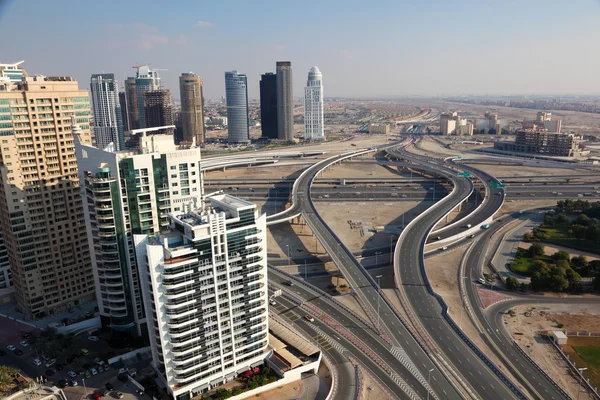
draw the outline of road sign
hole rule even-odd
[[[282,295],[282,290],[280,289],[278,289],[274,291],[272,297],[273,299],[273,297],[277,297]]]
[[[462,177],[470,177],[470,172],[466,171],[465,172],[461,172],[457,173],[457,176]]]
[[[454,161],[457,161],[462,159],[462,157],[460,156],[456,156],[454,159]]]
[[[493,182],[491,184],[492,189],[493,188],[504,188],[504,184]]]

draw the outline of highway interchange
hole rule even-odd
[[[490,187],[499,180],[479,169],[448,160],[434,159],[409,153],[404,148],[410,143],[405,142],[379,148],[386,151],[388,157],[408,163],[415,169],[445,179],[443,185],[422,179],[400,185],[342,186],[312,186],[321,169],[348,158],[369,153],[376,149],[358,150],[351,154],[330,157],[309,167],[294,181],[291,195],[292,205],[284,211],[268,217],[269,225],[288,221],[301,216],[316,236],[351,286],[371,320],[366,322],[308,283],[298,280],[292,288],[285,284],[294,279],[271,266],[269,277],[272,286],[284,292],[273,312],[280,313],[312,338],[327,337],[329,358],[339,367],[338,384],[342,383],[344,393],[338,392],[339,398],[356,398],[357,392],[347,361],[349,354],[371,373],[387,393],[399,398],[478,398],[489,399],[528,398],[560,399],[569,397],[533,365],[531,360],[515,349],[511,339],[494,326],[501,326],[491,308],[485,314],[477,305],[474,317],[488,330],[481,335],[503,361],[511,360],[507,367],[528,392],[523,392],[514,384],[467,338],[460,332],[448,316],[443,301],[430,289],[423,263],[424,247],[431,230],[447,213],[471,196],[474,186],[470,179],[455,176],[458,171],[470,171],[476,179],[475,189],[484,196],[480,205],[470,214],[446,228],[437,230],[435,235],[443,240],[464,236],[466,224],[476,226],[491,221],[505,200],[562,198],[598,197],[597,183],[570,185],[531,182],[510,184],[506,189]],[[377,283],[323,220],[315,208],[312,201],[379,200],[391,201],[432,199],[435,191],[437,202],[405,229],[396,246],[394,265],[400,297],[411,321],[405,321],[378,289]],[[271,189],[256,182],[255,187],[236,187],[233,194],[248,199],[264,197],[286,200],[290,194],[290,182]],[[474,241],[467,263],[469,275],[473,281],[479,276],[484,243],[500,227],[495,225]],[[473,306],[478,300],[473,285],[467,285],[467,294]],[[317,317],[314,325],[306,322],[298,323],[306,311]],[[214,189],[233,190],[220,182]],[[442,364],[436,351],[441,352]],[[400,347],[402,356],[398,357]]]

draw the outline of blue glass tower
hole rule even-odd
[[[233,71],[225,72],[226,101],[228,122],[228,141],[231,143],[248,143],[249,141],[248,95],[247,90],[247,79],[246,75],[240,74],[235,70]]]

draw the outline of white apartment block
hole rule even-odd
[[[305,131],[304,140],[325,140],[324,127],[324,113],[322,75],[319,69],[315,66],[309,71],[307,83],[305,90],[304,119]]]
[[[110,152],[76,142],[76,151],[85,207],[85,218],[87,229],[90,234],[89,241],[95,280],[97,301],[103,325],[118,331],[129,331],[138,335],[145,331],[145,311],[143,305],[138,266],[135,256],[133,234],[152,235],[168,228],[168,213],[181,212],[189,204],[200,207],[202,195],[202,184],[200,166],[200,148],[177,150],[174,144],[172,135],[141,136],[139,151]]]
[[[256,205],[229,195],[217,195],[205,199],[205,208],[196,211],[174,212],[169,215],[171,231],[160,235],[135,235],[137,259],[141,261],[142,285],[154,366],[167,386],[169,394],[178,400],[187,400],[235,378],[248,369],[263,363],[268,352],[268,308],[266,249],[266,215],[258,216]]]

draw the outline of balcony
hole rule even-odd
[[[180,293],[172,294],[164,294],[165,298],[169,300],[176,300],[182,297],[185,297],[193,295],[197,291],[194,289],[189,289],[191,290],[187,290]]]

